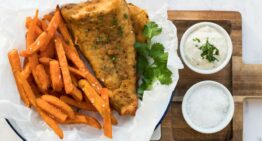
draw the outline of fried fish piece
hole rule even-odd
[[[79,48],[80,50],[88,60],[94,71],[96,76],[104,86],[112,91],[112,95],[110,95],[110,103],[113,108],[117,110],[120,115],[135,115],[136,110],[138,105],[138,101],[136,91],[136,84],[137,80],[136,75],[136,52],[134,46],[135,40],[135,36],[130,18],[126,18],[129,13],[128,6],[125,0],[94,0],[78,4],[73,4],[65,5],[61,10],[62,15],[64,18],[68,27],[72,33],[75,43]]]
[[[149,20],[148,15],[146,11],[136,6],[131,3],[128,4],[129,12],[130,16],[134,30],[136,36],[136,40],[140,42],[146,42],[146,38],[144,37],[143,32],[144,27],[148,22]]]

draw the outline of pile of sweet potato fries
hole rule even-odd
[[[100,129],[102,128],[97,119],[77,112],[80,109],[99,113],[103,119],[103,127],[105,136],[112,138],[112,124],[117,124],[117,121],[111,113],[109,102],[109,95],[112,93],[107,89],[102,87],[98,80],[91,74],[80,57],[75,47],[61,15],[59,7],[58,6],[54,12],[46,15],[41,19],[38,18],[38,11],[37,9],[34,17],[27,17],[26,22],[27,33],[26,34],[26,50],[22,50],[19,54],[17,49],[13,49],[8,53],[8,57],[20,96],[25,105],[25,106],[34,108],[45,122],[49,125],[60,138],[63,138],[63,132],[57,124],[85,124]],[[20,62],[20,56],[25,57],[23,68]]]

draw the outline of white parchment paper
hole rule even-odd
[[[40,16],[54,9],[56,4],[75,3],[79,2],[83,0],[31,0],[1,0],[0,7],[0,79],[0,117],[11,119],[12,123],[19,133],[29,141],[53,141],[60,140],[47,125],[43,122],[35,111],[25,107],[20,99],[8,61],[7,53],[13,48],[17,48],[20,50],[25,48],[25,29],[24,25],[25,21],[25,17],[34,15],[36,8],[39,8]],[[127,0],[145,9],[149,12],[150,19],[158,23],[163,29],[163,31],[161,35],[154,39],[154,42],[159,42],[163,43],[167,52],[169,52],[168,61],[168,66],[173,73],[173,83],[168,86],[161,85],[158,81],[152,90],[145,92],[143,100],[139,102],[139,106],[135,117],[123,117],[117,116],[119,123],[117,126],[113,126],[113,141],[146,141],[150,139],[156,125],[163,115],[167,107],[173,91],[179,78],[178,69],[182,68],[183,66],[177,54],[177,48],[178,44],[176,32],[176,28],[172,22],[167,20],[167,0]],[[62,125],[65,141],[102,141],[111,140],[103,136],[102,131],[83,125]]]

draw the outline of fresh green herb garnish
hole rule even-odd
[[[193,41],[196,42],[200,43],[200,39],[198,38],[194,38]]]
[[[124,15],[125,20],[126,19],[128,19],[128,14],[126,12]]]
[[[118,51],[121,51],[122,49],[120,45],[118,44],[117,43],[116,47]]]
[[[122,25],[121,27],[120,25],[118,28],[118,34],[122,37],[124,32],[123,29]]]
[[[104,19],[103,15],[99,15],[98,18],[98,20],[102,22]]]
[[[146,24],[144,28],[143,35],[147,38],[149,39],[147,40],[150,40],[155,36],[159,35],[162,31],[162,28],[159,28],[157,24],[154,22],[150,22]]]
[[[158,25],[154,22],[150,22],[145,25],[143,32],[144,36],[148,39],[146,43],[141,43],[137,42],[135,43],[135,47],[138,53],[137,68],[138,73],[142,82],[138,89],[138,96],[142,101],[144,91],[147,90],[151,89],[154,83],[154,82],[158,80],[161,84],[165,84],[167,85],[172,83],[172,73],[167,67],[167,63],[168,53],[164,51],[164,46],[160,43],[152,43],[151,40],[154,37],[158,35],[162,32],[162,28],[158,27]],[[148,61],[148,58],[152,58],[153,62]]]
[[[118,19],[117,21],[116,17],[113,17],[112,21],[112,25],[117,25],[118,23]]]
[[[96,44],[93,44],[92,47],[92,49],[97,49],[98,48]]]
[[[107,35],[103,33],[102,33],[98,35],[97,34],[96,41],[95,39],[96,44],[106,44],[110,42],[110,38],[109,35]]]
[[[202,51],[201,55],[202,59],[207,59],[210,63],[215,61],[219,61],[218,60],[214,55],[219,55],[219,51],[214,45],[209,42],[208,38],[207,37],[206,43],[198,48]]]
[[[115,61],[116,59],[115,55],[114,57],[113,55],[111,58],[112,61]]]
[[[102,36],[98,35],[96,39],[96,42],[99,43],[103,41]]]

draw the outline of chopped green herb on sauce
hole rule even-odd
[[[214,45],[209,42],[208,38],[207,37],[206,43],[199,47],[199,48],[202,52],[201,55],[202,59],[206,59],[207,60],[211,63],[215,61],[219,61],[218,60],[214,55],[219,55],[219,51]]]
[[[196,42],[200,43],[200,39],[198,38],[194,38],[193,41]]]

